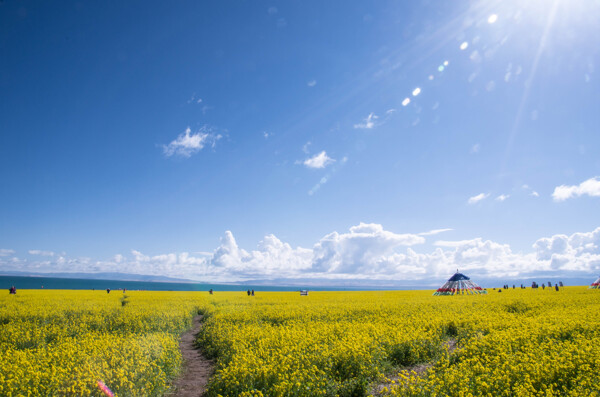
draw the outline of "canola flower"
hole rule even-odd
[[[437,297],[429,291],[367,292],[314,292],[302,297],[297,293],[261,293],[250,299],[238,293],[220,293],[213,297],[206,309],[207,319],[198,340],[207,352],[217,359],[217,368],[209,386],[208,395],[215,396],[464,396],[597,395],[600,378],[600,295],[583,287],[569,287],[557,292],[553,290],[506,290],[501,294]]]
[[[182,363],[178,342],[180,333],[191,326],[191,319],[202,305],[203,297],[197,293],[140,292],[114,293],[108,294],[102,291],[80,291],[20,290],[17,295],[0,296],[0,396],[105,396],[111,393],[116,396],[160,396],[168,391],[171,380],[179,375]]]
[[[597,396],[600,377],[600,294],[584,287],[568,287],[560,290],[506,290],[501,294],[436,297],[428,291],[360,292],[311,292],[309,296],[300,296],[298,292],[259,292],[254,298],[239,292],[128,292],[126,299],[122,294],[97,291],[19,291],[18,295],[0,295],[0,396],[108,396],[102,385],[115,396],[150,396],[171,395],[171,383],[181,372],[182,361],[178,346],[179,333],[190,327],[193,314],[204,313],[204,324],[198,340],[205,353],[216,361],[215,372],[208,385],[208,396],[553,396]]]

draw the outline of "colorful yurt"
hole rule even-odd
[[[483,289],[472,281],[471,282],[470,278],[461,273],[457,271],[453,276],[449,278],[447,282],[438,289],[433,295],[444,295],[467,294],[485,294],[488,292]]]
[[[600,289],[600,276],[595,282],[591,284],[589,288],[594,289]]]

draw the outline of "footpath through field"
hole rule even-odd
[[[175,397],[195,397],[200,396],[205,392],[207,384],[213,370],[213,362],[203,356],[201,352],[197,347],[195,342],[202,326],[202,315],[198,315],[193,318],[192,327],[180,337],[180,350],[182,354],[184,362],[184,371],[182,377],[177,380],[174,384]]]

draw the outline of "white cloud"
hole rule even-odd
[[[444,228],[442,229],[436,229],[426,232],[419,233],[418,235],[423,236],[437,235],[437,234],[454,230],[455,229],[449,228]]]
[[[552,195],[553,199],[558,202],[567,200],[574,197],[578,197],[583,195],[587,195],[593,197],[600,197],[600,177],[593,177],[577,185],[567,186],[569,185],[561,185],[556,187]]]
[[[487,198],[490,194],[488,193],[481,193],[477,195],[469,198],[468,200],[468,204],[475,204]]]
[[[10,249],[0,249],[0,257],[5,256],[13,255],[15,252],[14,250]]]
[[[553,270],[561,269],[575,271],[598,271],[600,267],[600,227],[591,232],[583,233],[575,233],[570,236],[560,234],[547,238],[542,238],[537,240],[533,247],[536,251],[536,260],[546,262],[549,268]]]
[[[470,150],[470,153],[475,154],[479,153],[481,147],[479,143],[477,143],[473,145]]]
[[[292,275],[299,271],[308,270],[311,264],[312,250],[298,247],[294,249],[288,244],[282,242],[272,234],[265,236],[258,246],[257,250],[248,252],[238,247],[236,240],[231,232],[227,231],[221,240],[221,244],[214,253],[211,259],[211,264],[215,269],[213,271],[217,273],[235,274],[243,277],[270,276],[283,277]]]
[[[387,110],[386,113],[388,115],[390,115],[396,112],[396,109],[392,108],[391,108]]]
[[[335,160],[326,155],[326,151],[323,151],[305,160],[303,163],[306,167],[314,169],[324,168],[331,163],[335,162]]]
[[[307,84],[308,87],[312,87],[316,86],[317,83],[316,80],[313,79],[313,80],[308,81]]]
[[[528,191],[530,196],[535,197],[539,197],[539,193],[531,188],[531,187],[526,184],[523,184],[522,187],[523,190]]]
[[[336,232],[331,233],[322,238],[313,248],[312,270],[316,272],[337,273],[349,273],[370,274],[382,271],[389,271],[394,265],[396,252],[398,248],[425,243],[425,238],[414,234],[397,234],[384,230],[380,224],[372,224],[360,223],[359,225],[351,227],[349,233],[340,234]]]
[[[500,201],[504,201],[510,197],[510,195],[506,194],[502,194],[498,196],[495,199],[495,200]]]
[[[208,144],[215,146],[217,141],[223,137],[219,134],[212,134],[207,127],[202,127],[197,133],[191,133],[191,129],[189,127],[174,140],[167,145],[163,145],[164,154],[168,157],[175,155],[178,155],[184,157],[189,157],[201,150]]]
[[[51,251],[37,250],[30,250],[27,252],[31,255],[48,256],[54,256],[55,254],[55,253]]]
[[[356,124],[355,123],[354,128],[359,129],[371,129],[375,126],[375,122],[378,118],[379,117],[372,112],[365,118],[363,123]]]
[[[149,255],[133,249],[129,256],[117,255],[105,262],[83,257],[73,258],[60,254],[37,260],[20,260],[16,258],[0,257],[0,268],[6,271],[65,272],[117,272],[191,278],[208,282],[240,281],[256,279],[407,280],[445,279],[458,268],[475,279],[480,278],[537,277],[541,274],[565,277],[583,275],[591,277],[600,271],[600,226],[593,231],[566,235],[558,234],[536,240],[529,253],[513,252],[509,245],[479,238],[457,241],[436,241],[434,250],[427,253],[418,253],[412,247],[426,242],[424,236],[440,233],[444,228],[421,234],[401,234],[385,230],[381,224],[361,223],[342,233],[332,232],[319,239],[311,248],[294,247],[271,234],[265,236],[255,249],[249,251],[239,247],[232,232],[227,231],[214,251],[196,256],[187,252]]]

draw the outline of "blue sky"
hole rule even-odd
[[[316,278],[401,279],[443,278],[456,267],[487,277],[581,274],[600,273],[600,117],[598,113],[600,53],[600,2],[563,0],[444,2],[345,1],[133,2],[39,2],[6,0],[0,4],[0,250],[0,271],[113,271],[183,277],[207,281]]]

